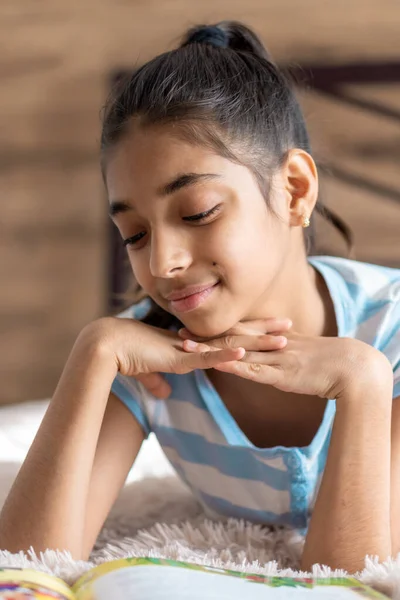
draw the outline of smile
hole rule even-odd
[[[181,299],[169,301],[170,308],[175,312],[187,312],[197,308],[206,301],[206,300],[213,292],[219,284],[219,281],[217,283],[201,291],[187,296]]]

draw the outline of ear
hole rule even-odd
[[[293,227],[302,226],[306,216],[310,219],[317,200],[318,194],[318,172],[313,158],[305,151],[301,149],[291,149],[288,153],[286,161],[282,169],[283,184],[288,201],[288,205],[289,225]]]

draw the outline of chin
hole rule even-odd
[[[215,317],[199,319],[186,319],[184,325],[193,335],[206,338],[220,337],[223,335],[237,323],[237,321],[229,321],[225,318],[218,318],[216,315]]]

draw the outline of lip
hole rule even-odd
[[[215,282],[202,285],[198,285],[188,286],[179,290],[176,290],[165,296],[168,301],[174,301],[183,299],[195,294],[202,292],[216,285],[219,282]]]
[[[202,286],[197,286],[198,291],[187,296],[174,300],[169,300],[169,304],[172,311],[176,313],[185,313],[193,310],[197,308],[205,302],[210,295],[212,295],[215,289],[219,287],[219,282],[213,284],[209,284],[208,287]]]

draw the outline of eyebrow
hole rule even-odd
[[[168,196],[181,189],[195,184],[201,181],[213,180],[222,176],[214,173],[186,173],[180,175],[170,182],[161,187],[158,191],[158,195],[163,196]],[[136,209],[127,202],[122,200],[111,201],[108,213],[110,217],[114,217],[118,214]]]

